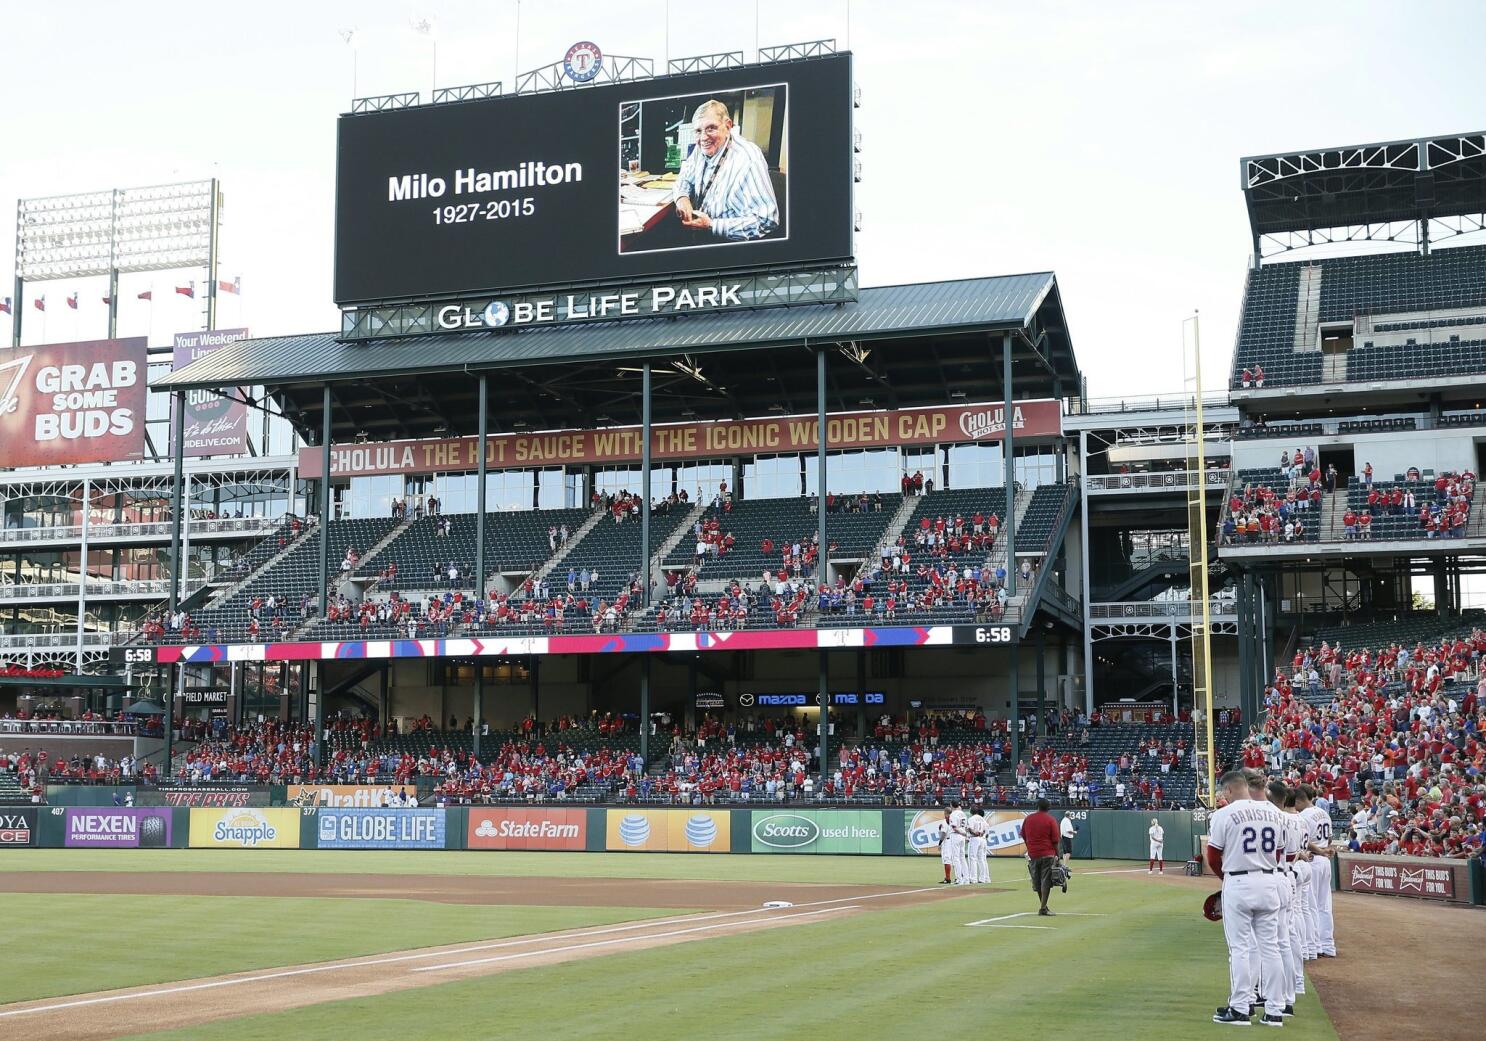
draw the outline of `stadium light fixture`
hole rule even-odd
[[[16,275],[26,281],[40,281],[109,274],[110,270],[127,273],[210,265],[213,242],[213,218],[220,213],[220,199],[213,199],[214,182],[208,180],[130,189],[118,189],[36,199],[23,199],[18,202],[16,236]]]

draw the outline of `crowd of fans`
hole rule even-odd
[[[1351,818],[1347,844],[1360,851],[1460,857],[1480,855],[1486,812],[1486,745],[1481,734],[1486,721],[1486,679],[1480,667],[1486,632],[1481,630],[1427,644],[1346,650],[1326,643],[1297,653],[1288,670],[1279,670],[1266,692],[1267,717],[1244,748],[1244,762],[1316,787],[1334,816]]]

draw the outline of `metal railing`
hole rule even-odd
[[[37,720],[0,719],[0,734],[76,735],[81,736],[135,736],[137,723],[130,721],[74,720],[41,719]]]
[[[189,524],[189,537],[195,539],[212,535],[247,533],[270,535],[280,523],[280,519],[267,517],[193,519]],[[173,524],[169,520],[146,522],[92,523],[88,524],[88,540],[150,536],[171,537]],[[57,526],[9,528],[0,533],[0,544],[51,541],[80,542],[83,532],[82,524]]]
[[[39,633],[27,633],[0,636],[0,649],[8,650],[21,649],[46,649],[69,650],[77,648],[78,637],[75,630],[68,630]],[[105,632],[84,632],[82,641],[84,647],[107,647],[117,641],[121,642],[131,634],[124,632],[115,633]]]
[[[89,581],[86,590],[88,597],[152,596],[166,596],[169,592],[170,579],[149,580]],[[76,598],[82,591],[78,582],[22,583],[0,585],[0,600]],[[183,593],[189,594],[208,584],[209,578],[189,578],[183,584]]]
[[[1194,606],[1192,601],[1139,601],[1090,603],[1089,608],[1090,620],[1119,620],[1156,618],[1161,619],[1188,619],[1193,616]],[[1209,598],[1209,614],[1215,616],[1221,615],[1226,616],[1235,614],[1237,609],[1234,601],[1217,598]]]
[[[1196,483],[1198,471],[1189,470],[1174,470],[1150,472],[1102,475],[1084,475],[1085,488],[1090,492],[1145,490],[1183,490],[1192,488]],[[1208,468],[1202,481],[1209,490],[1227,488],[1232,468],[1224,466]]]
[[[1152,397],[1075,399],[1069,401],[1068,412],[1072,415],[1090,415],[1127,412],[1187,410],[1195,409],[1195,397],[1191,395],[1170,395]],[[1204,394],[1202,398],[1204,408],[1215,408],[1228,407],[1230,402],[1226,393]]]

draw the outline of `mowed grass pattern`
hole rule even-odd
[[[1103,917],[1017,918],[1005,925],[1047,925],[1046,929],[967,927],[966,922],[1034,909],[1019,861],[994,864],[994,874],[1016,888],[765,931],[523,970],[387,995],[138,1036],[153,1041],[336,1041],[412,1041],[641,1036],[650,1041],[690,1041],[700,1037],[828,1041],[973,1036],[1102,1041],[1181,1041],[1225,1032],[1210,1022],[1212,1009],[1226,1000],[1227,965],[1220,927],[1200,917],[1200,890],[1151,881],[1143,874],[1075,875],[1069,895],[1055,895],[1055,908]],[[812,860],[815,870],[837,882],[875,865],[878,882],[901,865],[917,865],[914,881],[926,880],[923,862],[820,857]],[[1337,1038],[1311,989],[1281,1036],[1316,1041]],[[725,861],[734,874],[755,867],[770,877],[783,866],[775,858],[686,858],[699,871]]]
[[[0,921],[4,921],[5,969],[0,974],[0,1004],[424,947],[611,923],[685,912],[628,908],[451,905],[419,900],[169,896],[167,879],[159,896],[0,894]]]

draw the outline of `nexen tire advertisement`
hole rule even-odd
[[[446,823],[444,809],[353,809],[323,808],[316,813],[316,830],[319,849],[442,849],[445,845]]]
[[[793,812],[754,811],[751,816],[751,851],[757,853],[882,853],[882,811],[870,810],[860,811],[802,810]]]

